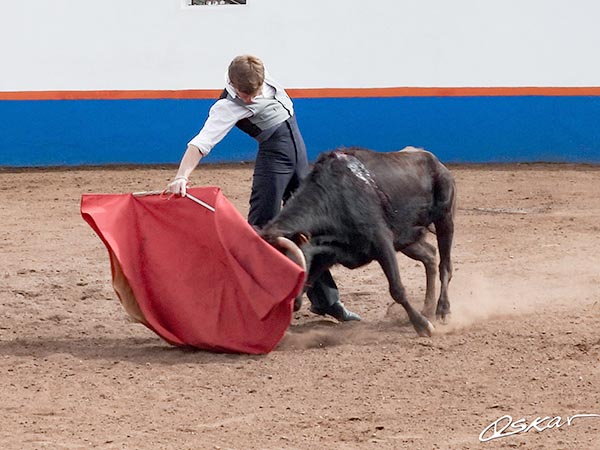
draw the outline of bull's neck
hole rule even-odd
[[[291,236],[299,232],[305,233],[311,235],[323,234],[331,231],[332,223],[331,216],[332,212],[328,203],[323,200],[323,196],[316,195],[310,196],[295,197],[290,200],[275,220],[273,225],[284,235]]]
[[[276,222],[276,228],[280,230],[283,235],[291,236],[299,232],[306,233],[310,235],[318,234],[330,226],[330,224],[325,218],[325,213],[313,215],[305,212],[300,215],[294,216],[291,211],[286,211],[284,210],[278,218]]]

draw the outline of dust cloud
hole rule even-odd
[[[454,276],[450,286],[451,313],[446,322],[432,321],[435,328],[434,336],[463,330],[496,317],[503,317],[531,313],[542,306],[544,298],[542,289],[537,285],[528,286],[526,280],[519,286],[506,284],[483,273],[469,273],[468,276]],[[414,330],[403,307],[391,301],[380,320],[338,324],[332,321],[321,320],[298,326],[292,325],[279,345],[277,350],[298,350],[329,347],[347,344],[371,345],[390,338],[390,334],[395,337],[415,337]],[[416,308],[423,306],[413,303]]]
[[[359,322],[341,323],[325,320],[321,320],[298,326],[292,326],[288,331],[278,346],[276,350],[303,350],[337,346],[342,345],[373,345],[389,339],[391,334],[395,339],[398,335],[416,336],[412,327],[408,322],[403,327],[394,321],[385,318],[379,322],[369,322],[365,321]]]
[[[539,285],[526,277],[519,283],[507,283],[498,277],[491,278],[488,274],[471,272],[466,276],[454,276],[450,288],[451,315],[445,324],[436,324],[436,332],[441,333],[446,333],[464,329],[497,317],[502,317],[533,313],[542,306],[545,299],[543,285]]]

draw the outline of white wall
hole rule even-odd
[[[261,57],[280,81],[290,88],[332,87],[471,86],[600,86],[600,26],[600,3],[596,0],[411,0],[248,0],[247,6],[208,6],[184,7],[184,0],[3,0],[0,17],[1,91],[61,90],[216,89],[221,87],[226,66],[235,54],[254,53]]]

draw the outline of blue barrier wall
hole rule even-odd
[[[318,153],[337,147],[357,145],[383,151],[399,149],[407,145],[425,148],[437,154],[441,160],[449,163],[536,162],[540,161],[600,163],[600,96],[472,96],[466,97],[320,98],[301,98],[295,100],[296,113],[312,161]],[[213,100],[197,99],[136,100],[0,100],[0,121],[3,129],[0,135],[0,166],[27,166],[178,163],[187,143],[200,129]],[[256,146],[253,140],[234,129],[203,162],[230,162],[254,159]]]
[[[561,0],[493,1],[328,0],[324,1],[271,0],[249,1],[243,5],[199,6],[188,0],[23,1],[5,0],[0,17],[0,38],[5,42],[0,83],[0,166],[19,166],[178,163],[188,141],[200,130],[210,105],[223,89],[227,67],[235,55],[255,54],[295,100],[297,115],[312,161],[319,152],[341,146],[359,145],[384,151],[411,145],[427,148],[448,162],[528,162],[539,161],[600,163],[599,115],[600,91],[600,58],[594,57],[600,45],[597,20],[600,15],[600,1],[580,0],[574,5]],[[256,146],[251,139],[235,129],[204,162],[254,160]],[[202,29],[202,46],[194,36]]]

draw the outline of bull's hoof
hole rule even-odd
[[[436,320],[440,323],[444,325],[447,325],[449,321],[450,317],[450,313],[445,313],[443,314],[436,314]]]
[[[445,301],[447,302],[438,301],[437,307],[436,310],[436,319],[442,323],[446,323],[447,319],[450,314],[450,306],[449,302]]]
[[[423,323],[415,324],[415,329],[420,337],[431,337],[436,329],[434,327],[429,320],[425,319]]]
[[[328,315],[332,317],[341,322],[352,321],[360,321],[361,317],[357,314],[349,310],[345,307],[341,301],[338,301],[326,309],[324,308],[319,308],[312,305],[310,311],[316,314],[321,315]]]

